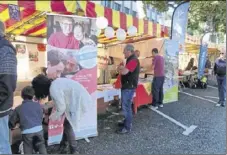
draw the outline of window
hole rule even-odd
[[[152,22],[152,10],[150,10],[150,14],[149,18]]]
[[[105,7],[111,8],[111,1],[107,1],[109,0],[103,2],[105,3],[105,5],[104,3]]]
[[[156,22],[157,22],[157,14],[155,10],[153,8],[152,11],[152,20]]]
[[[125,7],[124,8],[124,12],[127,14],[129,14],[129,10],[130,12],[129,8]]]
[[[120,11],[121,7],[121,5],[115,2],[114,5],[114,9],[118,11]]]
[[[136,17],[137,16],[137,12],[136,11],[132,11],[132,16]]]

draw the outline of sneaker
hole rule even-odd
[[[125,126],[124,125],[124,122],[118,122],[118,126],[121,127]]]
[[[123,129],[117,130],[118,135],[119,134],[126,134],[131,132],[131,130],[127,130],[126,128],[121,128]]]
[[[148,108],[152,110],[157,110],[158,108],[158,106],[149,105]]]
[[[221,107],[225,107],[225,105],[223,104],[221,104]]]
[[[160,104],[159,107],[162,108],[163,108],[163,104]]]
[[[221,105],[222,104],[218,103],[217,102],[216,107],[220,107]]]

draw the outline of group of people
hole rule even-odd
[[[63,146],[67,140],[69,144],[69,150],[72,154],[76,153],[76,141],[75,132],[78,127],[78,121],[74,120],[80,120],[83,115],[81,113],[85,112],[93,102],[87,90],[79,83],[73,80],[66,78],[58,78],[58,76],[52,76],[51,80],[50,78],[43,74],[39,75],[32,80],[31,86],[27,86],[22,90],[21,95],[23,101],[21,105],[12,110],[14,95],[14,91],[16,90],[17,76],[17,64],[16,51],[12,44],[5,38],[5,27],[4,23],[0,21],[0,52],[1,50],[0,59],[0,134],[1,138],[0,143],[0,154],[11,154],[10,135],[10,129],[13,129],[18,123],[21,130],[24,153],[27,154],[32,154],[35,150],[41,154],[46,154],[46,146],[43,133],[43,125],[42,127],[44,105],[48,103],[53,105],[54,110],[49,117],[50,120],[59,120],[64,115],[65,117],[63,127],[64,125],[64,132],[61,138],[62,140],[62,144]],[[78,114],[77,109],[80,109],[82,112]],[[49,98],[52,101],[47,102]]]
[[[219,57],[215,60],[213,68],[213,70],[214,75],[216,76],[218,89],[219,99],[218,103],[215,105],[219,107],[220,106],[225,107],[226,103],[226,50],[227,49],[223,48],[219,50]],[[194,64],[194,58],[191,58],[186,68],[185,67],[185,71],[188,71],[197,69],[196,65],[195,67]],[[208,55],[206,58],[205,68],[204,73],[209,73],[207,72],[209,71],[207,70],[212,69],[212,67],[211,60],[210,62]],[[209,74],[208,75],[206,74],[206,78],[208,79],[209,78]]]
[[[69,145],[70,153],[76,153],[76,142],[75,131],[78,125],[76,120],[80,117],[74,109],[82,108],[92,101],[86,98],[90,95],[82,85],[75,81],[67,78],[61,78],[57,75],[51,77],[51,79],[44,75],[39,75],[32,80],[31,86],[27,86],[22,90],[21,95],[23,99],[23,103],[13,111],[9,118],[9,115],[12,109],[14,93],[17,81],[17,67],[16,50],[12,45],[5,37],[5,27],[3,22],[0,22],[0,95],[0,134],[1,138],[0,143],[0,154],[11,154],[11,150],[9,136],[10,129],[15,127],[19,122],[22,133],[22,137],[24,152],[26,154],[32,154],[34,150],[42,154],[47,154],[42,124],[43,120],[43,105],[49,101],[48,104],[53,104],[54,112],[50,115],[49,119],[54,120],[58,120],[65,114],[64,127],[64,133],[62,139],[63,142],[68,141]],[[139,51],[135,51],[134,46],[128,43],[124,48],[123,52],[126,62],[124,65],[119,65],[117,69],[121,77],[122,108],[125,120],[117,125],[120,127],[117,133],[122,134],[130,133],[132,126],[132,122],[133,118],[132,109],[133,96],[138,85],[140,68],[140,63],[138,59]],[[152,66],[154,73],[153,72],[152,92],[153,100],[150,107],[156,109],[159,107],[163,107],[163,86],[165,78],[164,67],[164,58],[159,53],[158,49],[155,48],[151,50],[153,57]],[[216,106],[224,106],[226,101],[226,64],[225,53],[221,51],[220,57],[215,61],[214,72],[217,76],[219,95],[220,100]],[[49,44],[61,48],[78,48],[83,45],[76,44],[76,38],[81,40],[83,43],[87,43],[77,32],[75,36],[71,36],[72,44],[67,47],[64,46],[62,41],[70,39],[61,39],[62,35],[58,33],[49,39]],[[61,24],[63,36],[71,34],[73,28],[71,18],[64,18]],[[79,24],[75,24],[74,31],[78,31],[79,27]],[[84,27],[80,27],[82,33]]]
[[[121,127],[117,131],[117,133],[121,134],[125,134],[130,132],[132,127],[132,122],[133,116],[132,107],[133,97],[136,89],[138,85],[140,69],[140,63],[138,59],[140,53],[138,50],[134,50],[134,49],[133,45],[129,44],[125,46],[123,53],[126,60],[126,61],[125,65],[119,65],[117,69],[121,77],[121,101],[122,109],[124,116],[125,120],[124,118],[123,122],[118,123],[119,127]],[[160,55],[158,50],[159,49],[156,48],[152,49],[153,60],[152,67],[154,71],[154,76],[152,84],[152,89],[153,101],[149,107],[149,108],[153,108],[156,109],[159,107],[163,107],[163,86],[165,77],[164,70],[164,60],[163,56]]]
[[[86,103],[91,101],[86,97],[90,95],[81,84],[73,80],[66,78],[59,78],[58,75],[48,78],[46,73],[36,76],[32,81],[31,86],[26,86],[21,92],[21,96],[23,100],[22,104],[12,111],[13,99],[17,81],[17,62],[15,49],[10,42],[5,39],[5,29],[4,24],[0,21],[0,47],[1,51],[0,60],[0,105],[0,126],[1,130],[0,134],[2,138],[0,141],[0,154],[11,154],[10,142],[9,137],[10,129],[13,129],[18,123],[21,130],[24,152],[26,154],[31,154],[35,151],[41,154],[47,154],[45,139],[43,134],[44,132],[42,124],[44,116],[43,109],[45,104],[53,104],[53,109],[56,109],[49,117],[50,120],[58,120],[65,114],[64,129],[64,133],[62,139],[62,143],[68,140],[70,153],[76,153],[76,142],[75,131],[78,125],[76,120],[80,117],[75,110],[79,108],[86,109],[82,107],[90,104]],[[138,84],[140,65],[138,58],[139,52],[134,50],[133,45],[128,44],[125,48],[123,52],[126,59],[126,64],[118,67],[118,71],[121,75],[122,91],[122,108],[124,113],[125,119],[120,125],[121,127],[118,131],[118,133],[122,134],[130,132],[132,127],[132,101],[135,90]],[[161,80],[164,79],[164,71],[159,71],[164,69],[164,66],[161,68],[156,66],[161,62],[163,65],[164,59],[158,55],[158,49],[153,49],[153,54],[155,55],[154,66],[155,74],[157,77],[162,76]],[[153,105],[162,104],[162,100],[163,96],[161,87],[162,83],[154,81],[155,86],[152,92],[156,93]]]

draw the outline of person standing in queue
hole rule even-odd
[[[159,107],[163,107],[163,88],[165,76],[164,73],[164,60],[163,56],[159,55],[158,50],[159,49],[155,48],[153,49],[152,50],[153,60],[152,64],[152,68],[154,72],[154,76],[152,84],[152,92],[153,100],[151,106],[149,106],[149,108],[158,109],[158,105]]]
[[[214,73],[216,76],[218,85],[219,101],[216,105],[218,107],[223,106],[221,107],[225,107],[226,101],[226,51],[222,50],[220,53],[220,57],[215,61],[214,69]]]
[[[134,52],[134,46],[128,43],[124,49],[123,53],[125,57],[126,61],[126,65],[124,66],[119,66],[117,69],[121,76],[121,82],[122,86],[121,89],[122,103],[122,107],[123,113],[125,118],[123,122],[118,124],[122,127],[116,132],[120,134],[125,134],[130,132],[132,127],[132,121],[133,117],[132,110],[132,103],[134,94],[138,84],[139,75],[139,71],[140,65],[139,61]]]

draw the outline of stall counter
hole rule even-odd
[[[151,84],[151,79],[145,79],[141,80],[140,78],[138,86],[134,95],[133,102],[134,102],[133,109],[133,110],[136,115],[137,111],[138,107],[139,107],[143,105],[147,105],[152,103]],[[111,101],[115,99],[113,98],[117,96],[120,100],[121,96],[121,90],[119,89],[115,89],[112,84],[106,84],[102,85],[98,85],[97,94],[98,105],[99,104],[101,104],[100,99],[103,99],[105,103]]]

